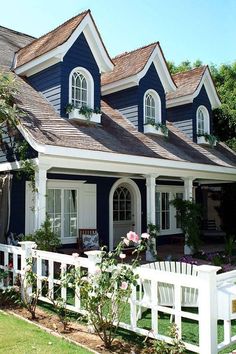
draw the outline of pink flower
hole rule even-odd
[[[139,237],[135,232],[131,231],[127,233],[127,239],[130,241],[132,241],[136,243],[139,241]]]
[[[119,257],[122,259],[126,258],[126,254],[122,253],[120,253]]]
[[[141,236],[141,238],[145,239],[149,239],[150,237],[151,236],[147,233],[142,233]]]
[[[128,287],[128,283],[124,281],[120,284],[122,285],[119,287],[123,290],[126,290]]]
[[[124,238],[123,241],[126,246],[129,246],[129,240],[126,238]]]

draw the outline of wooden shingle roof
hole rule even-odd
[[[172,77],[178,89],[174,92],[167,93],[166,97],[167,101],[172,99],[193,94],[197,89],[205,72],[207,68],[207,66],[202,66],[188,71],[182,72],[172,75]]]
[[[15,53],[15,52],[24,47],[33,41],[35,38],[26,34],[0,26],[0,65],[3,65],[10,68],[12,66]]]
[[[146,135],[138,131],[131,122],[116,110],[112,108],[106,103],[102,102],[102,125],[95,125],[78,122],[74,123],[59,116],[47,100],[24,80],[16,76],[18,91],[16,98],[16,105],[26,113],[20,117],[20,119],[23,129],[39,144],[72,148],[87,150],[141,156],[176,161],[180,161],[205,164],[226,167],[236,167],[236,154],[223,144],[218,144],[214,149],[201,147],[193,142],[183,133],[170,123],[168,123],[169,133],[168,139],[163,139],[163,137]]]
[[[159,42],[156,42],[129,52],[125,52],[113,58],[112,60],[115,66],[112,72],[103,74],[101,80],[101,84],[104,85],[132,76],[142,71],[155,48],[159,45]]]
[[[91,12],[88,10],[70,19],[55,29],[48,33],[35,40],[31,43],[18,51],[17,54],[17,59],[16,68],[48,52],[62,44],[67,41],[72,34],[85,17],[85,16]]]

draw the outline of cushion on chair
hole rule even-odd
[[[82,240],[83,248],[86,249],[91,250],[95,249],[99,249],[99,237],[98,233],[94,233],[96,234],[82,234]]]

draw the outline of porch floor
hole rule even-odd
[[[184,248],[183,244],[181,244],[175,243],[177,244],[172,244],[158,245],[157,248],[157,253],[158,259],[163,260],[179,260],[184,257]],[[213,253],[217,252],[224,251],[225,247],[224,243],[217,242],[211,243],[213,242],[203,242],[205,243],[201,245],[200,250],[204,252],[205,253]],[[70,254],[79,252],[77,248],[62,248],[59,252],[66,254]],[[145,253],[143,253],[142,256],[141,263],[146,263],[145,257]],[[126,262],[130,262],[128,261],[131,260],[132,255],[128,254],[126,258]],[[198,263],[206,263],[208,262],[202,260]]]

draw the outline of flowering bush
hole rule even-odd
[[[139,264],[139,258],[140,252],[146,249],[146,245],[149,235],[145,233],[139,237],[135,232],[131,231],[121,241],[113,252],[107,252],[104,248],[102,251],[100,261],[97,265],[92,274],[82,271],[78,268],[74,268],[64,274],[62,281],[63,286],[72,287],[75,291],[75,296],[78,296],[86,312],[86,316],[89,323],[102,340],[106,348],[110,348],[115,337],[118,326],[125,311],[133,286],[137,287],[137,276],[134,271],[135,267]],[[126,256],[123,251],[125,247],[130,245],[131,243],[137,245],[133,252],[134,258],[129,265],[123,263]],[[79,292],[76,291],[79,287]]]
[[[32,260],[28,259],[25,267],[23,270],[22,275],[21,288],[22,300],[24,307],[28,310],[31,315],[32,320],[36,319],[36,308],[38,301],[39,295],[40,293],[36,283],[37,281],[37,275],[33,272],[32,267]]]

